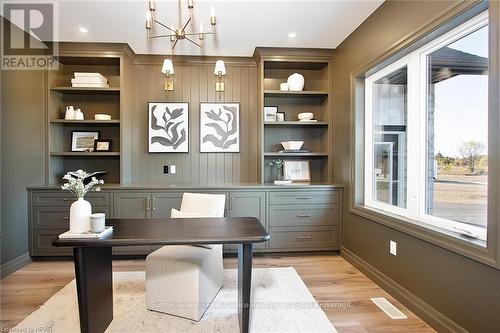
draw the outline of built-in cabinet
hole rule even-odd
[[[218,189],[192,188],[170,190],[130,189],[120,186],[88,194],[86,199],[90,201],[94,212],[104,212],[108,218],[138,219],[137,223],[147,223],[147,219],[168,218],[172,208],[179,209],[184,192],[210,193],[227,195],[225,217],[257,217],[271,235],[271,240],[265,243],[255,244],[255,252],[313,251],[322,250],[338,250],[338,233],[341,220],[341,188],[333,185],[293,187],[293,189],[262,185],[256,185],[255,187],[243,186],[219,187]],[[69,229],[69,208],[74,199],[70,194],[57,189],[38,187],[29,190],[30,252],[31,256],[63,256],[72,254],[70,249],[52,247],[51,242],[60,234]],[[131,246],[129,247],[117,247],[112,250],[115,255],[146,255],[158,247],[142,246]],[[236,246],[228,245],[224,247],[226,253],[236,252]]]

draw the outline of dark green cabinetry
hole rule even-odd
[[[241,186],[220,186],[212,189],[204,187],[191,187],[171,189],[159,189],[122,186],[118,185],[107,188],[101,192],[90,193],[86,198],[92,205],[93,212],[103,212],[110,218],[150,219],[170,217],[171,208],[180,209],[183,192],[223,194],[227,197],[225,217],[257,217],[271,235],[271,241],[254,246],[257,252],[277,252],[335,250],[339,250],[339,232],[341,225],[341,207],[342,189],[334,185],[314,186],[305,186],[289,188],[269,185]],[[49,188],[38,187],[29,190],[30,242],[30,256],[68,256],[72,254],[70,249],[56,248],[51,245],[53,239],[69,228],[69,208],[74,199],[70,194],[53,187]],[[154,251],[157,247],[144,246],[114,247],[113,255],[144,255]],[[225,252],[232,253],[236,252],[236,246],[225,246]]]

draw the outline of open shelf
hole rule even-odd
[[[51,87],[51,91],[52,91],[64,94],[119,94],[120,92],[120,88],[118,87],[99,88],[85,87],[73,87],[58,86],[54,87]]]
[[[120,156],[120,152],[51,152],[50,155],[53,156],[64,156],[71,157],[69,156],[80,157],[118,157]]]
[[[329,92],[325,91],[291,91],[269,90],[265,90],[264,92],[264,96],[267,97],[327,97]]]
[[[63,124],[74,125],[113,125],[120,124],[120,120],[118,119],[106,120],[90,120],[92,119],[86,120],[76,120],[56,119],[49,121],[54,124],[60,124],[65,125]]]
[[[275,122],[264,122],[265,127],[266,126],[290,126],[305,127],[324,126],[328,126],[328,123],[323,121],[313,122],[309,122],[289,121],[277,121]]]
[[[328,157],[328,153],[324,152],[317,152],[297,153],[290,153],[270,152],[265,152],[264,155],[266,157]]]

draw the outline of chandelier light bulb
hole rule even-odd
[[[149,3],[149,9],[150,11],[154,11],[156,10],[156,6],[155,1],[151,0],[147,3]]]

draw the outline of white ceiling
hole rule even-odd
[[[209,18],[212,6],[217,17],[216,38],[208,36],[201,50],[187,41],[180,41],[174,50],[174,54],[199,55],[252,56],[255,47],[294,47],[317,48],[335,48],[369,16],[380,6],[383,0],[343,0],[279,1],[275,0],[259,1],[218,0],[220,1],[194,0],[196,24],[192,27],[198,29],[201,20],[205,31],[210,30]],[[147,54],[170,54],[171,46],[169,39],[160,39],[147,42],[145,24],[147,0],[117,1],[80,1],[62,0],[58,2],[59,18],[59,41],[96,42],[127,42],[136,53]],[[157,11],[156,18],[169,26],[176,23],[177,1],[157,1]],[[183,20],[187,18],[187,0],[182,0]],[[79,33],[78,27],[88,28],[88,34]],[[295,32],[298,36],[291,40],[287,36],[289,32]],[[167,32],[162,28],[155,32],[162,33]]]

